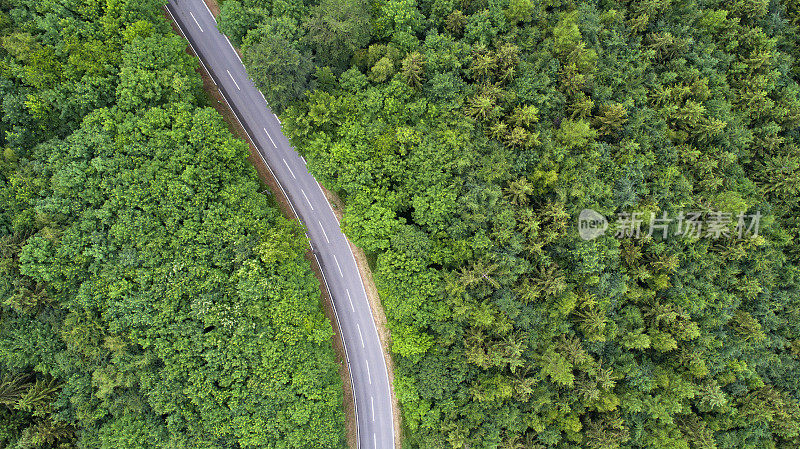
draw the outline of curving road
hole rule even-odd
[[[305,226],[312,249],[322,271],[325,282],[333,300],[334,309],[343,340],[355,398],[359,449],[379,448],[385,449],[394,448],[394,432],[388,372],[366,294],[350,247],[328,202],[316,180],[308,171],[304,161],[294,150],[282,132],[279,120],[270,110],[263,96],[250,80],[240,59],[227,38],[217,30],[216,21],[203,0],[170,0],[166,8],[210,74],[289,200],[295,214]]]

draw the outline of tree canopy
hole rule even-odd
[[[308,246],[300,225],[283,217],[247,161],[247,144],[235,138],[203,93],[196,60],[186,53],[187,42],[170,30],[159,1],[122,1],[96,2],[12,0],[0,2],[0,99],[3,117],[0,126],[0,290],[0,448],[342,448],[344,441],[342,385],[331,343],[332,329],[321,308],[319,284],[304,256]]]
[[[408,448],[792,448],[800,446],[800,291],[798,285],[800,254],[800,168],[797,4],[789,1],[629,0],[378,1],[368,8],[369,41],[342,48],[331,38],[320,40],[319,24],[298,19],[294,10],[320,10],[309,2],[288,12],[282,3],[245,0],[240,5],[256,15],[245,33],[254,37],[273,24],[289,22],[300,46],[309,42],[319,74],[327,66],[337,81],[314,84],[281,115],[284,128],[318,180],[345,198],[344,232],[374,258],[376,281],[392,333],[397,397],[401,403]],[[717,238],[670,235],[605,235],[590,241],[578,236],[578,216],[586,208],[608,217],[675,217],[688,212],[735,217]],[[759,235],[736,235],[737,214],[761,216]]]

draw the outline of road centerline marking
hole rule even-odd
[[[352,311],[355,312],[355,310],[351,297],[349,289],[346,289],[346,290],[348,297],[348,298],[351,308]]]
[[[362,348],[366,347],[365,346],[363,338],[363,335],[361,331],[360,326],[357,322],[357,330],[358,330],[361,342]]]
[[[343,273],[341,267],[335,254],[333,256],[336,263],[341,277],[343,277]]]
[[[241,90],[241,89],[236,81],[230,71],[226,69],[227,72],[237,88],[237,90]]]
[[[368,362],[365,362],[366,369],[368,377],[368,380],[370,384],[372,384],[370,370],[369,371],[369,366]]]
[[[297,179],[295,175],[289,165],[285,159],[283,159],[283,161],[290,173],[294,179]]]
[[[301,191],[306,200],[310,207],[312,211],[314,210],[313,206],[310,201],[303,189],[301,189]]]
[[[200,30],[202,32],[204,32],[203,29],[194,15],[190,10],[190,14],[193,19]]]
[[[374,396],[371,396],[371,406],[372,420],[374,423],[375,419],[374,404]]]
[[[322,226],[321,221],[318,220],[319,225],[322,231],[324,236],[327,243],[330,243],[329,239],[326,232],[325,231],[323,225]]]
[[[267,135],[271,142],[274,148],[278,148],[277,147],[274,141],[269,133],[266,129],[267,128],[263,128],[264,131],[266,135]]]

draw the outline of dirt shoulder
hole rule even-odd
[[[221,11],[219,6],[215,0],[204,0],[204,1],[211,12],[215,19],[220,15]]]

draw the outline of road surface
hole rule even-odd
[[[263,96],[250,80],[240,59],[227,38],[218,31],[215,20],[203,0],[170,0],[166,8],[210,74],[288,198],[296,215],[306,227],[309,240],[332,298],[344,345],[355,398],[359,449],[389,449],[394,447],[394,432],[388,373],[377,331],[363,285],[350,247],[328,202],[315,178],[308,172],[304,160],[297,154],[281,131],[280,121],[270,110]]]

